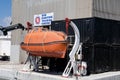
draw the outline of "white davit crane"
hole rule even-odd
[[[68,63],[62,75],[64,77],[68,77],[72,68],[73,68],[73,74],[76,75],[81,75],[83,71],[81,71],[78,67],[83,65],[79,65],[83,63],[81,62],[82,58],[82,43],[80,43],[80,34],[78,29],[74,22],[70,21],[70,23],[69,23],[73,29],[74,31],[75,37],[75,41],[71,51],[69,55],[70,59],[68,62]],[[77,62],[75,57],[76,55],[79,56],[79,61],[80,59],[79,63]],[[86,73],[86,69],[84,73],[85,75]],[[80,54],[77,53],[81,52],[80,53]],[[85,63],[85,65],[86,65],[86,64]],[[82,68],[82,70],[83,70],[83,69]]]

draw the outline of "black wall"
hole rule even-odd
[[[83,60],[87,61],[88,65],[89,68],[91,73],[98,73],[103,72],[116,70],[120,70],[120,63],[119,65],[120,57],[120,21],[118,21],[107,19],[100,18],[96,17],[91,17],[93,18],[74,19],[72,20],[77,26],[80,32],[80,37],[81,35],[80,41],[83,42],[83,52],[84,58]],[[51,26],[52,30],[62,31],[66,32],[65,23],[65,21],[63,20],[59,21],[53,21]],[[69,34],[67,35],[74,35],[74,33],[71,27],[69,27],[68,32]],[[69,54],[68,52],[67,54]]]

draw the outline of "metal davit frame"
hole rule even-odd
[[[74,31],[75,37],[75,41],[73,45],[72,49],[69,55],[70,60],[69,60],[67,65],[62,75],[64,77],[68,77],[73,67],[73,74],[75,75],[79,75],[84,74],[82,72],[84,71],[81,72],[80,66],[82,66],[82,60],[81,62],[82,58],[82,43],[80,43],[80,34],[78,29],[74,22],[70,21],[67,19],[66,20],[66,24],[69,23],[73,29]],[[85,69],[85,73],[86,75],[86,71]]]

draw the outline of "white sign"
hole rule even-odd
[[[34,26],[42,26],[51,25],[51,21],[53,21],[54,17],[54,13],[46,13],[42,14],[34,15]]]

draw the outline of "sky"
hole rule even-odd
[[[6,27],[7,25],[8,27],[11,21],[11,10],[12,4],[12,0],[0,0],[0,26]]]

